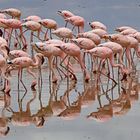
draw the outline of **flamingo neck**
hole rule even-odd
[[[34,60],[35,58],[34,62],[35,61],[33,64],[33,66],[39,66],[40,62],[40,61],[39,57],[35,56]]]

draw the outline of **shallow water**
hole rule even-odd
[[[101,81],[103,82],[98,87],[98,92],[95,88],[96,83],[95,80],[95,74],[89,84],[84,85],[83,80],[83,76],[79,66],[75,65],[76,75],[78,79],[77,83],[72,82],[74,81],[69,81],[69,86],[72,89],[68,91],[67,78],[61,81],[56,84],[49,84],[49,74],[47,64],[44,64],[42,71],[43,79],[42,92],[38,87],[36,91],[31,91],[30,86],[32,79],[24,70],[23,80],[28,89],[27,93],[24,92],[24,88],[20,85],[20,89],[18,92],[17,72],[12,72],[12,89],[10,93],[11,95],[10,103],[9,107],[15,112],[21,111],[26,111],[27,104],[31,101],[30,108],[30,112],[26,113],[26,119],[27,124],[21,124],[21,117],[17,118],[18,124],[15,124],[12,118],[13,113],[6,110],[4,115],[9,118],[8,126],[11,128],[7,136],[1,138],[6,140],[25,139],[44,140],[49,139],[53,140],[58,139],[64,140],[63,139],[71,140],[69,139],[83,140],[87,139],[94,140],[99,140],[103,139],[106,140],[111,139],[116,140],[121,139],[126,140],[132,140],[130,139],[138,140],[140,136],[140,128],[139,124],[140,112],[139,105],[140,107],[139,92],[139,66],[137,63],[137,72],[133,74],[132,78],[129,78],[128,83],[123,83],[119,82],[111,91],[112,85],[111,79],[107,85],[108,79],[102,75]],[[119,0],[115,1],[109,0],[73,0],[69,1],[61,0],[26,0],[22,1],[16,0],[3,0],[5,1],[0,1],[1,9],[12,7],[21,9],[23,18],[29,15],[37,14],[43,18],[52,18],[56,20],[60,27],[64,25],[62,18],[55,13],[61,9],[66,9],[71,11],[76,14],[84,17],[87,21],[98,20],[104,23],[108,28],[109,33],[113,32],[114,28],[123,25],[129,25],[139,30],[140,26],[139,21],[139,5],[140,3],[136,0],[125,0],[123,1]],[[82,106],[80,112],[77,108],[77,116],[71,120],[63,120],[67,117],[62,118],[55,116],[64,110],[60,110],[59,113],[51,110],[52,106],[51,101],[56,99],[60,100],[60,96],[66,95],[64,96],[69,100],[65,103],[68,106],[74,102],[79,98],[79,93],[83,98],[83,91],[87,90],[89,87],[89,93],[91,92],[93,96],[90,104],[86,107],[82,104],[79,105]],[[87,115],[88,115],[92,112],[96,112],[102,106],[109,104],[111,100],[118,99],[119,95],[121,95],[122,91],[124,92],[121,87],[123,87],[128,95],[135,93],[133,97],[127,97],[122,101],[121,108],[125,110],[125,106],[127,111],[121,114],[123,115],[116,114],[110,115],[112,111],[108,111],[109,114],[105,122],[98,122],[102,120],[99,116],[98,121],[94,119],[87,119]],[[37,116],[37,112],[41,109],[41,106],[48,107],[46,113],[47,117],[42,127],[37,127],[33,122],[33,116]],[[42,117],[40,113],[38,118],[42,121],[39,121],[43,123]],[[117,69],[115,72],[115,78],[117,82]],[[87,24],[84,30],[88,30],[90,29]],[[103,95],[97,98],[97,93]],[[125,104],[127,100],[129,104]],[[2,98],[4,93],[1,93]],[[107,91],[109,91],[105,94],[103,94]],[[56,92],[57,96],[55,97]],[[3,107],[2,105],[1,111]]]

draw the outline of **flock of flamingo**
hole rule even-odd
[[[121,73],[122,78],[121,81],[128,81],[128,88],[127,92],[133,92],[138,93],[136,87],[137,83],[133,84],[131,77],[131,74],[136,67],[134,60],[135,56],[140,57],[140,49],[139,45],[140,39],[140,32],[129,26],[122,26],[115,29],[118,32],[110,35],[107,31],[107,27],[102,23],[98,21],[95,21],[88,23],[92,30],[84,32],[84,28],[86,23],[83,17],[76,15],[69,11],[65,10],[58,11],[57,14],[63,18],[65,23],[64,27],[59,27],[56,21],[52,19],[42,19],[41,17],[34,15],[21,19],[21,11],[13,8],[0,10],[0,63],[1,76],[3,84],[3,90],[6,96],[5,103],[5,108],[13,113],[11,117],[7,118],[6,117],[0,118],[0,134],[5,135],[9,132],[9,128],[7,125],[8,121],[12,122],[16,125],[28,125],[33,122],[38,127],[43,125],[46,119],[54,114],[60,117],[67,119],[77,116],[81,111],[81,107],[92,103],[95,99],[95,95],[103,95],[96,93],[99,92],[98,85],[90,87],[89,82],[93,80],[91,75],[95,73],[97,82],[101,82],[100,77],[103,75],[112,80],[116,84],[117,84],[114,73],[114,67],[118,67],[118,77]],[[99,104],[100,106],[97,112],[93,112],[88,115],[87,118],[93,117],[98,121],[105,121],[110,119],[114,115],[125,114],[131,107],[131,103],[135,95],[137,99],[137,94],[133,94],[129,97],[125,90],[122,86],[122,91],[117,99],[114,100],[109,97],[107,93],[112,90],[107,88],[106,93],[102,88],[109,103],[110,104],[102,106],[100,99],[98,98]],[[24,83],[22,77],[22,71],[26,68],[28,73],[32,76],[33,80],[31,86],[33,97],[27,104],[26,111],[22,111],[22,107],[19,101],[19,112],[15,112],[8,106],[10,105],[9,100],[10,96],[12,71],[18,71],[18,86],[20,81],[26,92],[27,90],[26,86]],[[40,108],[37,113],[32,115],[30,109],[30,105],[36,97],[36,86],[41,80],[41,85],[43,84],[42,79],[41,68],[46,57],[48,58],[49,78],[49,83],[53,83],[53,94],[50,94],[49,102],[47,106],[43,107],[40,99]],[[69,94],[68,94],[75,86],[77,78],[74,64],[79,64],[83,75],[84,84],[86,85],[82,94],[78,93],[78,99],[71,105],[68,98]],[[61,96],[59,100],[52,101],[57,98],[57,88],[59,82],[59,78],[63,79],[65,76],[68,80],[71,79],[70,87],[66,91],[63,96]],[[30,41],[27,41],[26,32],[30,30]],[[38,74],[33,69],[38,68]],[[33,41],[35,36],[36,38],[37,42]],[[103,72],[104,68],[108,72]],[[111,67],[112,71],[109,71]],[[59,75],[56,74],[56,70]],[[37,32],[37,35],[34,33]]]
[[[77,80],[73,66],[70,60],[71,56],[79,63],[82,71],[85,82],[89,82],[91,76],[87,68],[87,64],[85,59],[88,57],[91,61],[91,71],[95,72],[96,71],[100,73],[99,76],[100,78],[101,70],[105,66],[107,60],[109,60],[113,72],[113,67],[117,67],[120,69],[123,76],[122,80],[124,80],[128,74],[130,75],[134,67],[134,62],[133,60],[134,56],[140,57],[140,50],[139,46],[140,36],[140,32],[133,28],[128,26],[119,27],[115,29],[118,33],[110,34],[107,33],[107,27],[102,23],[98,21],[94,21],[89,24],[92,30],[84,32],[85,21],[83,17],[76,15],[69,11],[65,10],[59,11],[57,12],[64,20],[66,22],[64,27],[58,27],[57,22],[52,19],[42,19],[38,16],[34,15],[28,17],[20,20],[21,15],[21,11],[13,8],[8,8],[0,11],[0,25],[1,29],[0,36],[1,34],[0,43],[0,61],[1,75],[5,80],[4,89],[5,93],[9,93],[11,89],[10,82],[11,82],[9,78],[12,70],[18,70],[18,79],[22,84],[27,91],[27,89],[22,79],[22,69],[26,68],[28,73],[34,78],[30,88],[35,89],[37,82],[37,78],[36,74],[32,70],[32,68],[38,67],[41,72],[41,66],[44,61],[44,57],[48,57],[49,73],[49,80],[55,83],[58,81],[58,77],[55,73],[55,67],[62,79],[63,75],[70,78],[73,80]],[[30,39],[30,43],[27,43],[27,38],[25,37],[25,33],[28,29],[31,31]],[[109,65],[108,61],[107,62],[108,76],[112,79],[110,75]],[[34,36],[38,38],[38,42],[34,42],[33,39]],[[117,64],[113,61],[115,56],[117,60],[118,58]],[[68,28],[68,24],[73,25],[72,29]],[[57,39],[52,38],[52,34],[53,35],[57,36]],[[6,15],[12,16],[9,19]],[[98,71],[94,68],[98,66]],[[13,41],[13,47],[10,47]],[[134,49],[133,54],[132,53],[131,49]],[[31,55],[28,53],[31,49]],[[100,63],[98,64],[98,59],[100,59]],[[33,34],[37,31],[37,35]],[[124,65],[124,60],[127,62]],[[47,33],[49,29],[50,33]],[[37,53],[34,55],[34,51]]]

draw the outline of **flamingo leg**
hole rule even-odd
[[[64,62],[65,62],[66,67],[68,65],[65,61],[65,60],[68,56],[67,54],[66,57],[65,55],[60,63],[60,66],[66,70],[70,71],[69,72],[73,77],[73,79],[77,81],[77,79],[74,73],[72,73],[74,72],[70,70],[72,69],[68,69],[61,64]],[[68,75],[67,74],[67,76],[68,76]]]
[[[50,39],[52,39],[52,33],[50,28]]]
[[[27,49],[27,44],[26,39],[24,35],[24,34],[28,29],[23,32],[22,30],[22,26],[20,29],[19,27],[20,33],[20,39],[23,45],[23,48],[21,49]]]
[[[36,78],[37,80],[35,73],[33,72],[32,71],[30,67],[29,68],[28,66],[27,71],[34,79],[31,85],[31,89],[35,91],[35,87],[37,83],[37,82]]]
[[[52,81],[53,83],[56,83],[58,79],[57,79],[57,77],[55,76],[55,72],[54,72],[53,65],[52,65],[53,56],[50,57],[48,57],[48,61],[49,61],[49,70],[50,70],[49,79],[51,81],[51,79],[52,79]],[[51,78],[52,77],[52,78]]]
[[[13,30],[13,27],[12,29],[8,29],[10,30],[9,37],[8,45],[10,49],[11,39],[12,34]]]
[[[21,44],[18,39],[18,34],[16,29],[15,31],[15,35],[14,46],[17,48],[18,43],[21,49]]]
[[[20,75],[19,79],[20,77],[20,81],[24,88],[27,93],[27,89],[25,85],[22,80],[22,69],[21,68],[19,69]]]
[[[131,61],[132,63],[130,53],[130,48],[126,48],[126,57],[128,61],[129,69],[132,69],[132,64]]]
[[[64,28],[65,26],[66,28],[68,24],[68,20],[67,22],[66,20]]]
[[[90,78],[90,76],[83,61],[82,55],[80,54],[77,58],[83,72],[83,74],[85,78],[84,78],[86,82],[88,82]]]
[[[48,30],[47,28],[45,35],[44,34],[44,39],[45,41],[48,40]]]

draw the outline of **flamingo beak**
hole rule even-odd
[[[92,22],[88,22],[89,26],[93,29],[94,28],[91,23]]]
[[[58,10],[57,13],[57,14],[62,15],[62,11]]]

